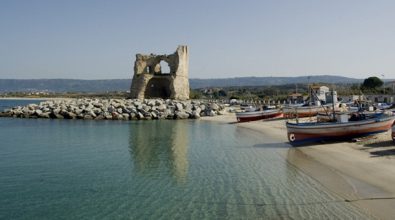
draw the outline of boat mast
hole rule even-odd
[[[335,102],[334,93],[334,89],[332,86],[332,101],[333,115],[333,121],[336,121],[335,108]]]

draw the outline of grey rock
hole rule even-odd
[[[167,108],[166,105],[162,104],[158,106],[157,109],[157,110],[162,111],[163,111]]]
[[[148,106],[152,107],[156,105],[156,104],[155,100],[149,100],[147,103]]]
[[[158,99],[156,100],[155,101],[155,105],[158,106],[162,105],[163,104],[163,100]]]
[[[176,118],[179,119],[185,119],[189,118],[189,114],[183,111],[180,111],[176,113]]]
[[[144,115],[139,112],[137,114],[137,118],[139,119],[143,119],[144,117]]]
[[[130,119],[132,120],[136,120],[137,118],[137,114],[132,112],[131,114],[130,112]]]
[[[151,115],[153,119],[158,119],[158,114],[154,111],[150,113],[152,114]]]
[[[198,119],[202,116],[199,115],[201,114],[195,111],[193,111],[192,114],[192,118],[197,119]]]
[[[176,110],[181,111],[184,109],[182,104],[180,103],[176,103],[175,107],[176,105]]]
[[[46,113],[43,113],[37,116],[40,118],[50,118],[50,113],[48,112],[44,112]]]
[[[103,120],[106,118],[102,115],[98,115],[98,116],[93,119],[95,120]]]
[[[215,103],[211,103],[210,108],[215,111],[219,109],[220,107]]]
[[[91,115],[87,114],[83,116],[83,119],[86,120],[92,120],[93,118]]]
[[[40,115],[44,112],[43,111],[39,109],[36,109],[35,112],[35,114],[39,116]]]
[[[126,113],[123,113],[122,115],[124,120],[129,120],[130,119],[130,115]]]

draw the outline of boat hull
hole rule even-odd
[[[277,110],[274,111],[270,110],[268,111],[264,111],[246,112],[238,112],[236,113],[236,117],[238,122],[244,122],[260,120],[267,119],[280,118],[283,116],[282,112],[281,112]]]
[[[392,134],[391,136],[393,141],[395,142],[395,124],[393,124],[392,129],[391,135]]]
[[[306,107],[288,108],[283,108],[284,118],[294,118],[299,117],[297,118],[307,117],[311,117],[315,116],[320,112],[324,112],[323,108],[318,106],[306,106]]]
[[[287,123],[287,133],[289,142],[294,145],[302,144],[311,142],[315,142],[325,140],[339,140],[350,139],[355,137],[366,136],[372,134],[378,133],[385,132],[389,130],[393,124],[395,119],[394,117],[390,117],[386,118],[376,118],[358,121],[349,122],[345,123],[329,123],[307,124],[309,123],[299,124]]]

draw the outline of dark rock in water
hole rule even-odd
[[[137,118],[140,119],[144,119],[144,115],[139,112],[137,114]]]
[[[38,116],[39,116],[43,113],[40,109],[36,109],[38,110],[35,110],[35,114]]]
[[[192,118],[197,119],[201,118],[200,117],[200,113],[198,113],[195,111],[193,112],[192,113]]]
[[[50,118],[57,119],[64,119],[64,117],[60,114],[54,111],[55,112],[52,112],[49,114]]]
[[[63,115],[65,119],[76,119],[76,114],[75,114],[71,112],[65,112]]]
[[[12,115],[12,113],[8,111],[9,112],[0,112],[0,117],[11,117]]]
[[[102,115],[98,115],[95,119],[94,117],[94,120],[103,120],[106,118]]]
[[[130,120],[130,115],[127,113],[123,113],[122,116],[123,116],[123,120]]]
[[[48,112],[44,113],[40,113],[42,114],[38,115],[39,118],[48,118],[49,120],[50,116],[50,113]]]
[[[132,112],[131,114],[130,112],[130,119],[132,120],[136,120],[137,118],[137,114]]]
[[[94,118],[90,115],[84,115],[84,118],[82,119],[87,120],[91,120]]]

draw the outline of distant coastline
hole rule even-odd
[[[43,100],[41,101],[50,100],[59,100],[68,99],[70,98],[56,97],[47,97],[49,98],[41,97],[36,97],[38,98],[32,97],[0,97],[0,100]]]

